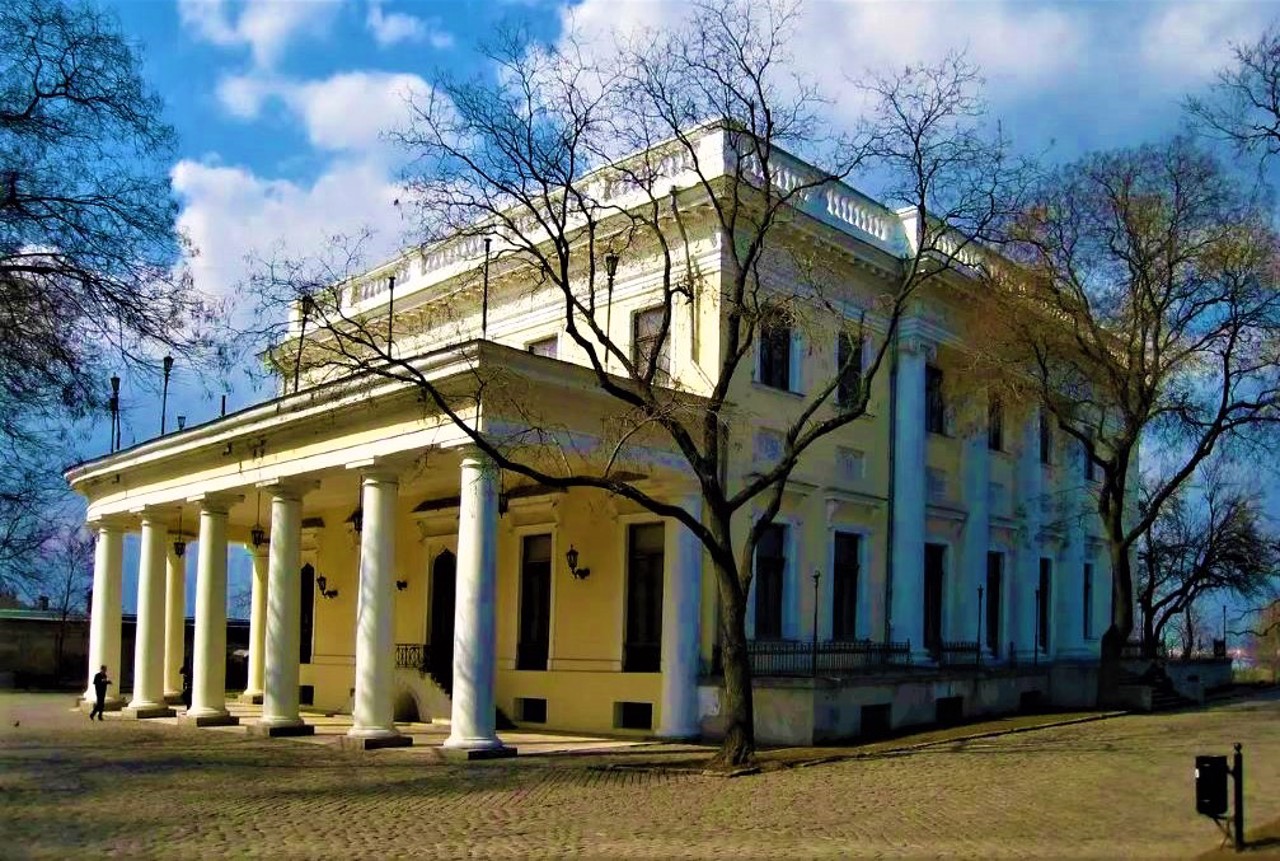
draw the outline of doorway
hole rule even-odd
[[[447,693],[451,693],[452,676],[456,587],[456,557],[450,550],[444,550],[437,556],[432,565],[429,619],[429,653],[428,668],[431,676]]]
[[[925,544],[924,595],[924,632],[924,647],[936,660],[941,657],[942,647],[945,558],[946,546],[939,544]]]

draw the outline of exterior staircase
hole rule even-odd
[[[1145,689],[1145,693],[1139,697],[1144,709],[1153,712],[1174,710],[1197,705],[1195,701],[1182,695],[1178,691],[1160,663],[1154,661],[1142,673],[1129,669],[1123,671],[1122,685],[1134,689]]]
[[[396,644],[396,668],[415,671],[423,684],[435,690],[428,690],[425,698],[432,704],[428,706],[429,715],[421,715],[422,719],[427,720],[449,714],[451,709],[452,683],[452,666],[444,667],[431,660],[431,650],[428,644]],[[499,730],[511,730],[517,727],[500,708],[495,707],[495,727]]]

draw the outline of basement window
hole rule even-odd
[[[614,726],[619,729],[636,730],[651,730],[653,726],[653,708],[652,703],[644,702],[631,702],[623,701],[614,703]]]

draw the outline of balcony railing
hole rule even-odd
[[[750,641],[747,645],[753,677],[813,677],[849,677],[884,668],[911,665],[910,642],[876,642],[869,640],[841,641],[827,641],[814,644],[808,641],[771,640],[767,641]],[[715,674],[723,673],[722,649],[717,645],[713,651],[711,672]]]

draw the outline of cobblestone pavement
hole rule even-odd
[[[113,720],[93,724],[67,708],[67,696],[0,695],[0,857],[103,855],[118,857],[451,857],[905,857],[1190,858],[1220,843],[1212,823],[1193,814],[1193,755],[1229,752],[1232,741],[1245,744],[1248,814],[1255,825],[1280,818],[1280,699],[1258,699],[1196,712],[1116,718],[726,780],[683,774],[595,770],[589,764],[635,758],[536,757],[475,764],[437,762],[391,750],[364,753],[233,733]]]

